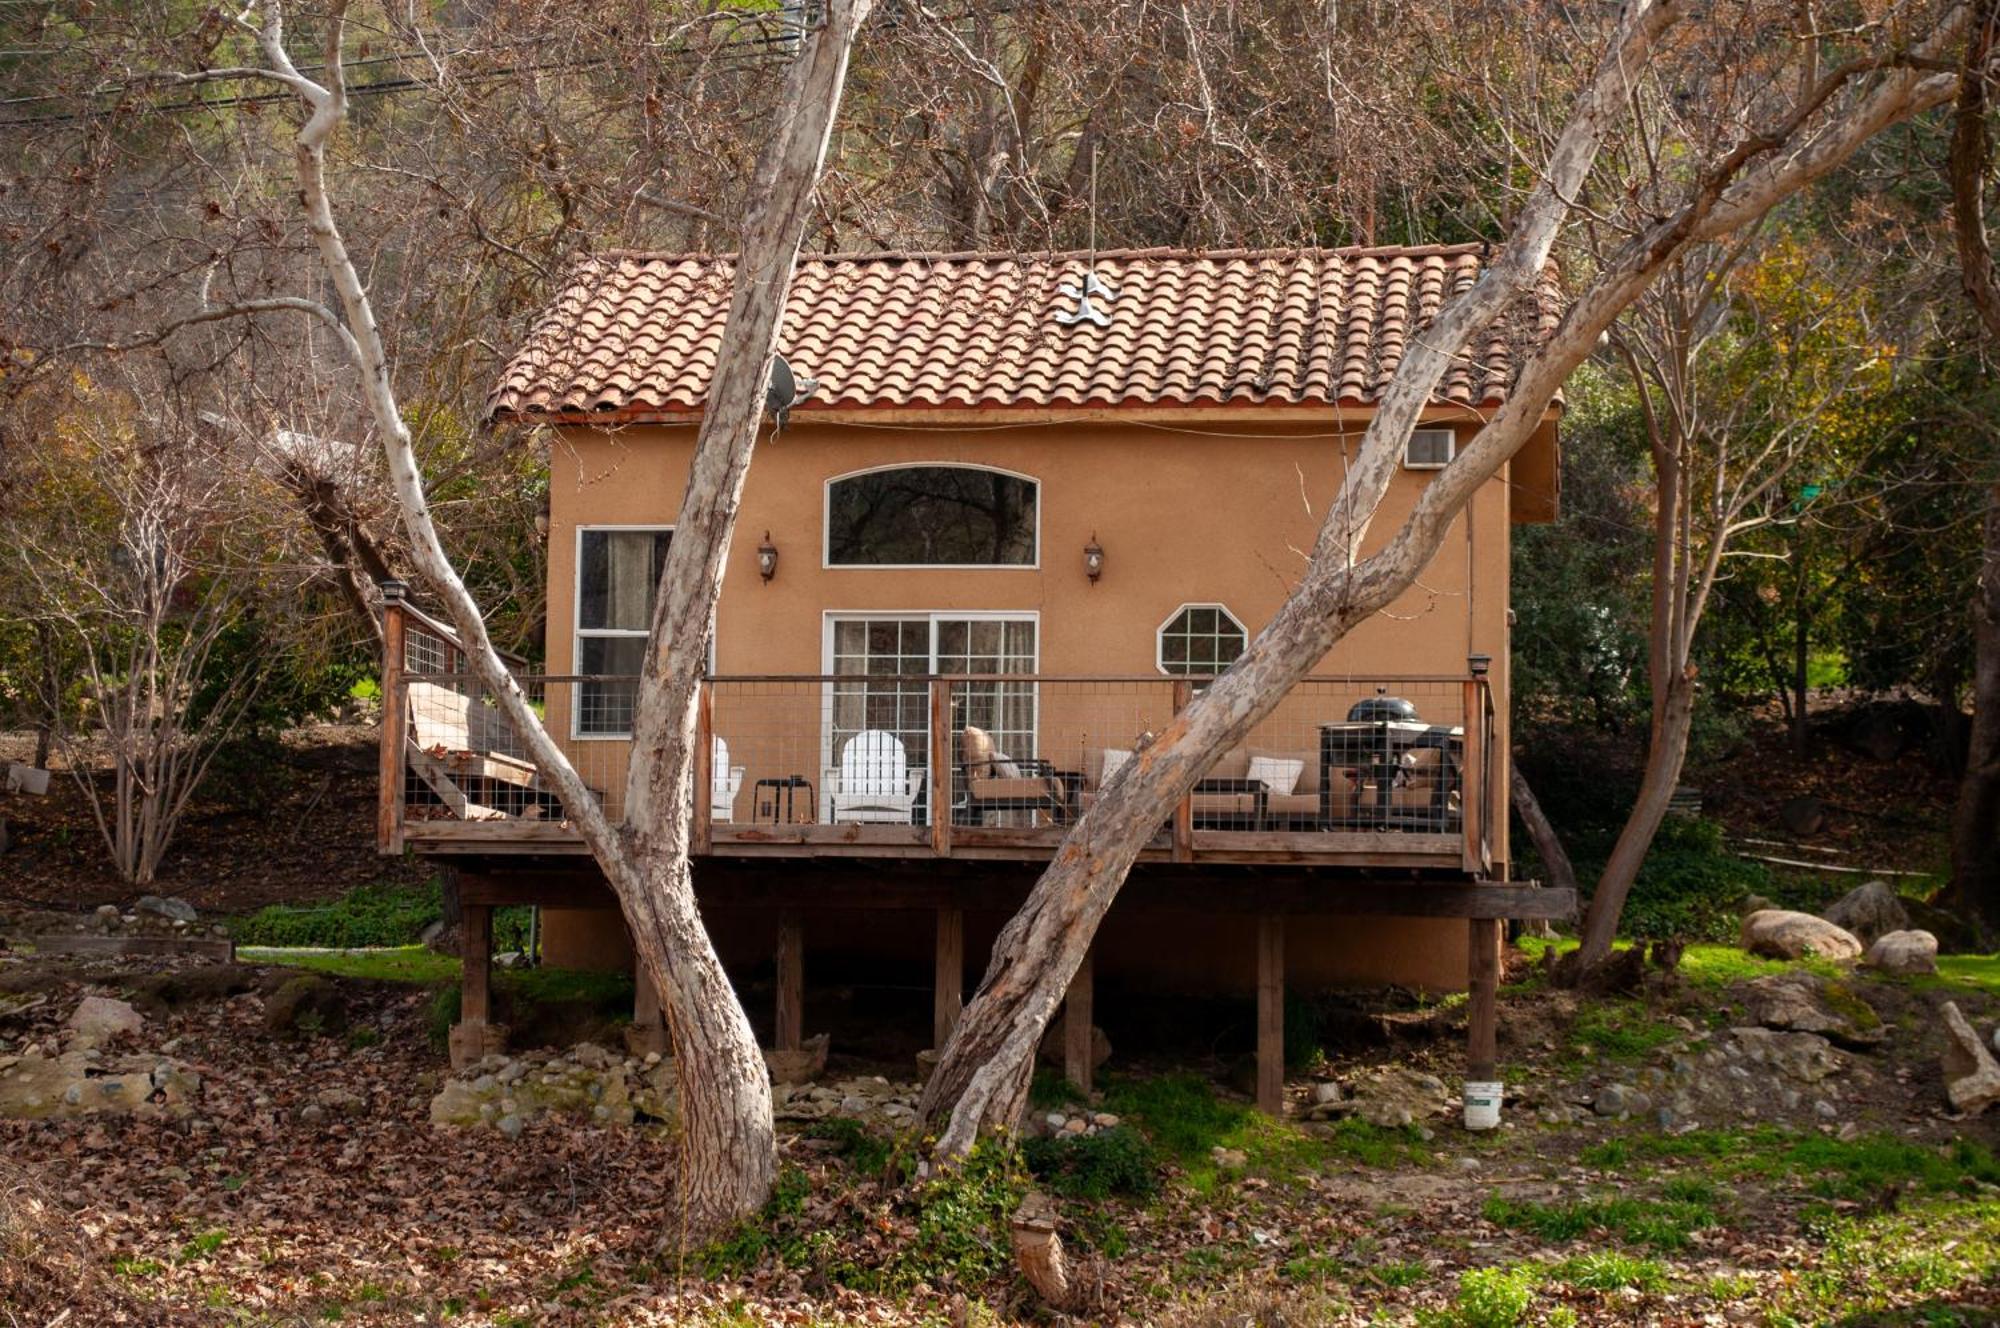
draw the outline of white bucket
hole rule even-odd
[[[1504,1085],[1498,1082],[1467,1081],[1464,1086],[1464,1119],[1465,1129],[1477,1131],[1497,1128],[1500,1123],[1500,1111]]]

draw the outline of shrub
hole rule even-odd
[[[1116,1195],[1134,1198],[1149,1198],[1157,1188],[1157,1161],[1150,1143],[1135,1129],[1121,1125],[1089,1135],[1031,1138],[1023,1141],[1022,1156],[1030,1171],[1050,1189],[1072,1198],[1100,1200]]]
[[[1636,937],[1676,937],[1693,940],[1732,940],[1736,935],[1740,903],[1747,895],[1769,893],[1772,879],[1764,865],[1737,857],[1724,846],[1720,824],[1698,818],[1670,816],[1665,819],[1636,878],[1621,920],[1621,932]]]
[[[443,916],[439,883],[434,880],[418,887],[376,885],[359,887],[335,900],[313,905],[271,905],[237,922],[231,930],[238,944],[295,947],[356,948],[404,946],[417,941],[425,928]]]
[[[1533,1267],[1508,1268],[1491,1267],[1469,1270],[1460,1275],[1457,1297],[1443,1315],[1433,1321],[1441,1328],[1515,1328],[1524,1322],[1534,1298],[1538,1274]]]

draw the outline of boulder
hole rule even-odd
[[[18,1057],[0,1057],[0,1117],[19,1119],[63,1119],[102,1114],[183,1117],[190,1113],[201,1077],[178,1062],[154,1056],[133,1056],[111,1061],[98,1060],[82,1051],[71,1051],[55,1058],[32,1053]]]
[[[87,996],[79,1004],[68,1020],[68,1026],[84,1045],[94,1045],[120,1035],[137,1034],[143,1028],[144,1018],[126,1001],[98,996]]]
[[[1879,1043],[1884,1035],[1881,1019],[1874,1009],[1843,984],[1827,981],[1807,972],[1795,971],[1767,976],[1748,983],[1744,990],[1750,1017],[1757,1024],[1770,1029],[1819,1034],[1845,1045],[1863,1047]]]
[[[1065,1029],[1063,1020],[1057,1019],[1051,1021],[1038,1047],[1038,1058],[1042,1063],[1061,1066],[1065,1057]],[[1091,1057],[1093,1069],[1100,1067],[1109,1059],[1112,1053],[1111,1044],[1102,1029],[1093,1024],[1091,1031],[1092,1052]]]
[[[1741,947],[1750,953],[1772,958],[1793,960],[1811,956],[1839,960],[1858,959],[1864,949],[1854,935],[1835,923],[1808,914],[1767,908],[1751,914],[1742,921]]]
[[[313,974],[301,974],[288,979],[266,998],[264,1016],[265,1031],[275,1034],[300,1033],[310,1035],[340,1031],[346,1027],[346,1001],[336,985],[326,978]]]
[[[1606,1117],[1637,1116],[1651,1110],[1653,1105],[1648,1095],[1635,1087],[1618,1083],[1610,1083],[1601,1087],[1593,1098],[1592,1108],[1596,1115]]]
[[[1908,914],[1900,898],[1889,884],[1879,879],[1860,885],[1826,908],[1822,915],[1824,919],[1852,933],[1865,943],[1888,933],[1905,929],[1910,925]]]
[[[1357,1081],[1352,1098],[1355,1114],[1368,1123],[1385,1128],[1405,1127],[1448,1110],[1453,1096],[1437,1076],[1393,1065],[1376,1071]]]
[[[192,924],[198,920],[197,910],[184,900],[177,898],[164,898],[153,895],[144,895],[134,904],[134,911],[138,913],[150,913],[170,921]]]
[[[1910,920],[1908,926],[1931,932],[1938,940],[1940,953],[1947,954],[1979,953],[1981,949],[1978,931],[1967,919],[1949,910],[1921,900],[1905,899],[1903,903]]]
[[[1865,966],[1892,974],[1933,974],[1937,972],[1938,939],[1929,932],[1920,930],[1898,930],[1882,934],[1871,944],[1862,961]]]
[[[830,1038],[829,1034],[822,1033],[803,1040],[801,1047],[795,1050],[767,1049],[764,1054],[773,1082],[781,1084],[802,1084],[811,1082],[826,1070]]]
[[[1948,1100],[1955,1111],[1976,1115],[2000,1099],[2000,1067],[1956,1004],[1948,1001],[1941,1008],[1946,1034],[1946,1045],[1942,1065]]]

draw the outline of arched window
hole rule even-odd
[[[1038,482],[997,470],[955,465],[917,465],[867,471],[834,479],[827,484],[826,565],[831,566],[1036,566],[1038,559]]]
[[[1162,671],[1170,675],[1207,676],[1221,673],[1239,657],[1247,642],[1246,629],[1226,608],[1218,604],[1192,604],[1183,606],[1160,627],[1158,634],[1158,664]]]

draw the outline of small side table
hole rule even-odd
[[[760,778],[753,783],[753,821],[763,819],[763,811],[768,807],[770,813],[769,820],[775,824],[796,824],[795,795],[802,789],[806,795],[806,804],[809,815],[816,805],[816,795],[813,783],[809,778],[801,775]],[[783,794],[783,814],[779,814],[779,793]],[[766,804],[763,794],[766,789],[771,791],[770,801]]]

